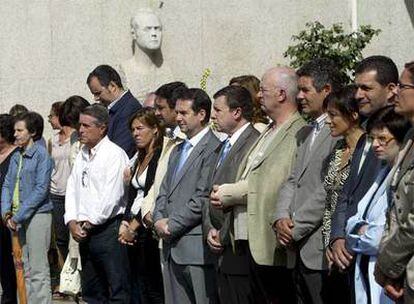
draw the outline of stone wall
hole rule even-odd
[[[176,79],[185,81],[191,86],[198,86],[204,68],[210,68],[212,73],[208,81],[208,90],[210,94],[226,84],[232,76],[248,73],[252,73],[260,77],[264,70],[273,65],[288,63],[282,54],[291,42],[291,35],[304,28],[304,22],[318,20],[327,25],[336,22],[342,22],[348,30],[351,26],[351,1],[329,0],[293,0],[289,1],[275,0],[169,0],[163,1],[147,0],[3,0],[0,14],[2,29],[0,33],[0,112],[6,112],[14,103],[20,103],[47,116],[51,102],[64,99],[73,94],[78,94],[88,99],[93,99],[85,83],[88,73],[98,64],[106,63],[115,66],[131,56],[131,41],[128,22],[136,9],[143,7],[151,7],[157,11],[163,23],[164,31],[163,52],[166,64],[170,65]],[[405,61],[414,60],[413,0],[366,0],[358,2],[358,24],[371,24],[383,31],[366,50],[365,55],[380,54],[391,56],[401,68]]]

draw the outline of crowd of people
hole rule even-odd
[[[68,260],[79,263],[82,299],[88,303],[381,303],[414,303],[414,227],[413,188],[414,152],[412,126],[414,122],[414,62],[407,63],[400,77],[394,61],[384,56],[370,56],[356,64],[354,84],[344,84],[334,61],[322,58],[312,59],[297,70],[287,67],[268,68],[260,80],[252,75],[234,77],[211,98],[202,89],[190,88],[183,82],[167,83],[158,88],[142,104],[123,86],[118,71],[107,65],[99,65],[87,76],[87,84],[96,102],[92,104],[80,96],[71,96],[66,101],[52,103],[48,120],[55,131],[49,141],[43,138],[44,119],[37,113],[17,104],[6,114],[0,114],[1,264],[2,303],[16,303],[23,287],[28,303],[52,303],[52,288],[48,250],[54,243],[58,252],[58,269]],[[18,261],[16,249],[22,249],[22,261]],[[24,285],[20,278],[23,263]]]

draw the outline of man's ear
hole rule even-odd
[[[204,109],[200,109],[200,111],[196,114],[198,115],[201,122],[203,122],[205,119],[206,115],[206,111]]]
[[[386,89],[387,87],[387,99],[388,103],[393,103],[394,101],[394,99],[397,93],[397,86],[396,84],[391,82],[392,83],[387,84]]]
[[[332,88],[331,84],[327,83],[328,84],[325,84],[323,88],[322,87],[322,91],[327,95],[325,97],[331,93],[332,92]]]

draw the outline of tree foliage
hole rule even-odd
[[[362,59],[362,50],[366,47],[373,37],[379,34],[381,30],[377,29],[373,29],[370,25],[364,25],[360,27],[358,31],[346,34],[341,23],[333,24],[331,28],[326,28],[319,21],[306,23],[306,29],[302,31],[297,35],[292,35],[292,40],[298,43],[295,45],[289,46],[287,50],[283,55],[291,59],[291,67],[298,68],[308,61],[315,58],[328,58],[337,63],[345,83],[349,83],[352,79],[354,70],[356,63]]]

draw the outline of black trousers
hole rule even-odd
[[[303,262],[301,258],[299,252],[296,261],[296,266],[294,270],[293,275],[294,280],[296,289],[297,303],[300,304],[319,304],[328,303],[327,300],[326,295],[323,294],[322,289],[323,285],[325,284],[328,273],[327,271],[317,270],[313,270],[306,267]]]
[[[9,229],[4,225],[1,219],[0,220],[0,279],[3,292],[1,299],[1,304],[17,304],[16,289],[16,280],[14,264],[12,253],[11,236]]]
[[[160,259],[160,251],[158,247],[158,241],[153,238],[151,230],[148,230],[141,226],[138,232],[138,237],[137,242],[134,246],[128,247],[128,252],[131,274],[131,304],[160,304],[164,303],[164,293]]]
[[[79,244],[82,266],[81,280],[82,282],[82,296],[86,303],[93,304],[118,303],[128,304],[130,300],[130,287],[128,261],[127,250],[125,246],[120,244],[117,239],[121,218],[117,217],[100,226],[95,226],[88,236],[87,240]]]
[[[218,286],[220,301],[222,303],[250,303],[268,303],[289,304],[294,303],[294,287],[292,279],[291,271],[283,267],[258,265],[254,260],[249,249],[248,241],[235,241],[235,251],[230,247],[226,247],[218,271]]]
[[[69,235],[69,231],[68,227],[64,224],[65,202],[65,196],[50,194],[50,198],[53,204],[52,221],[54,229],[57,247],[64,261],[66,258],[68,253]]]

